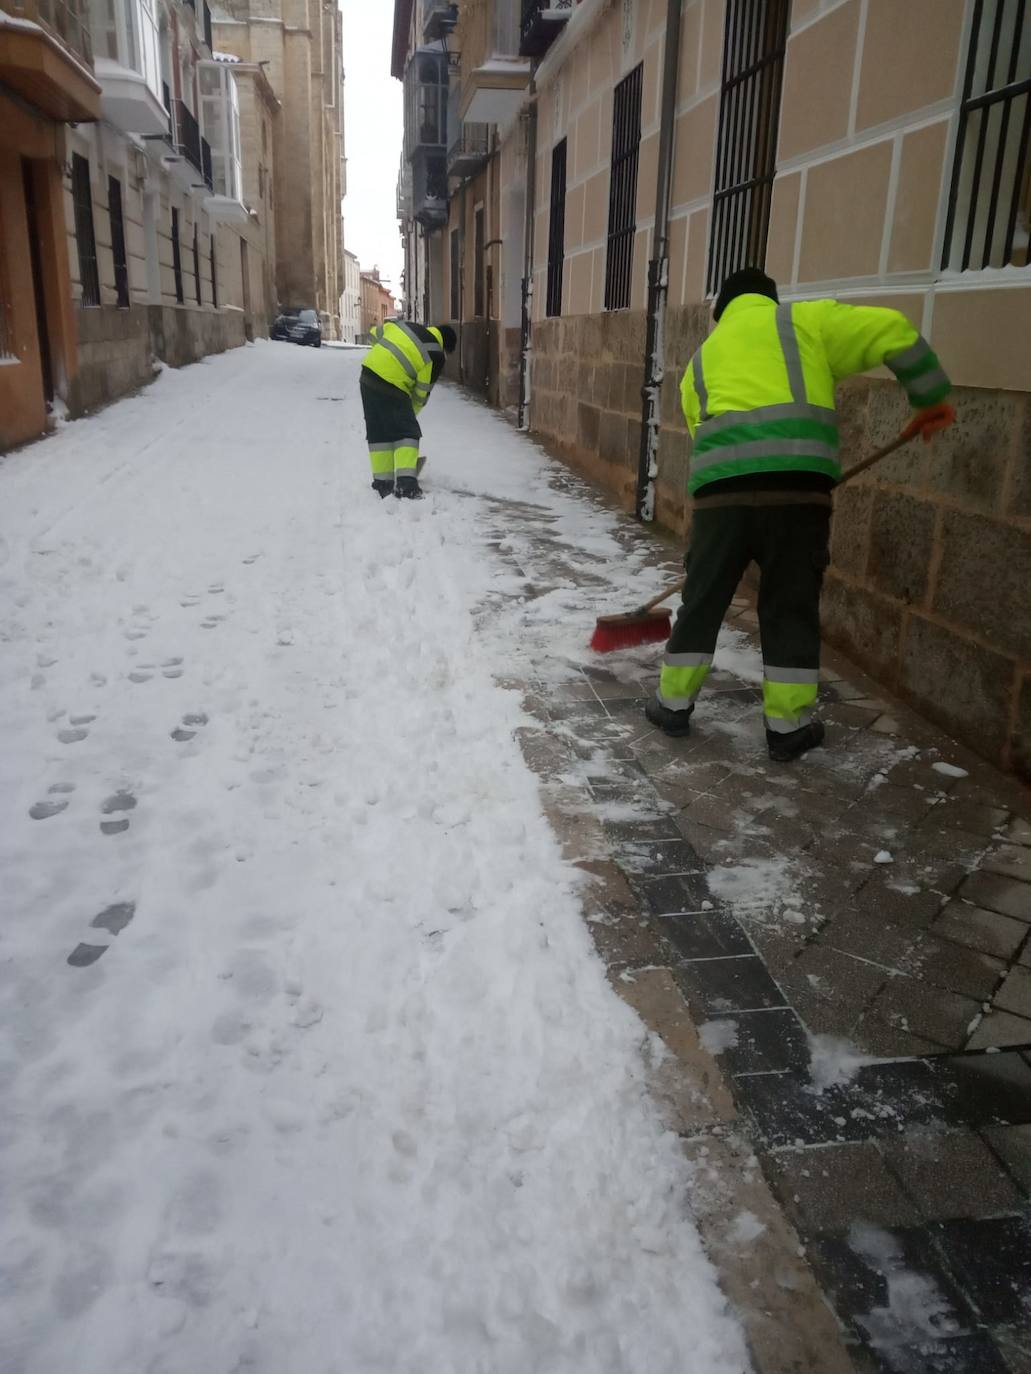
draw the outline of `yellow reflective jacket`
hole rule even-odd
[[[391,320],[369,330],[373,344],[363,361],[363,367],[409,395],[417,414],[428,400],[435,377],[434,366],[438,375],[445,361],[441,332],[435,328],[415,327],[402,320]],[[432,337],[430,341],[420,337],[418,329]]]
[[[693,440],[689,484],[691,493],[714,481],[753,474],[788,471],[812,471],[837,479],[841,476],[834,388],[839,380],[885,363],[905,387],[914,409],[936,404],[952,389],[935,353],[904,315],[892,309],[848,305],[831,299],[779,304],[759,294],[744,294],[729,303],[713,331],[693,357],[681,383],[681,405]]]

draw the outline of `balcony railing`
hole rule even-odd
[[[199,173],[203,174],[203,165],[200,130],[197,119],[181,99],[176,102],[178,121],[178,149]]]
[[[520,56],[540,56],[547,50],[574,9],[574,0],[523,0],[520,45]]]
[[[475,175],[482,167],[488,158],[489,152],[490,125],[481,123],[466,123],[459,126],[457,134],[449,146],[447,157],[447,169],[449,176],[465,178]]]
[[[87,66],[93,66],[93,48],[90,29],[88,0],[23,0],[23,3],[8,8],[16,17],[27,19],[40,24],[46,28]]]

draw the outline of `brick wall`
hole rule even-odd
[[[961,388],[955,393],[959,422],[929,448],[914,443],[837,493],[832,552],[823,605],[825,632],[875,677],[988,759],[1031,780],[1031,398],[1024,393]],[[579,469],[612,491],[625,509],[632,509],[639,451],[645,320],[643,311],[542,320],[533,327],[531,427]],[[690,444],[679,406],[678,385],[687,362],[710,328],[707,306],[689,306],[670,311],[667,322],[667,381],[663,388],[657,505],[657,523],[685,537],[691,520],[686,488]],[[843,462],[846,467],[896,434],[910,414],[905,397],[893,383],[863,378],[840,389]]]

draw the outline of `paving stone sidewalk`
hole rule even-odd
[[[730,643],[697,711],[694,734],[675,742],[652,730],[642,715],[662,646],[571,667],[557,686],[553,663],[516,678],[530,719],[521,741],[567,855],[585,873],[585,901],[596,943],[613,982],[671,1052],[656,1082],[699,1169],[698,1220],[729,1295],[743,1314],[759,1370],[1031,1371],[1031,795],[882,693],[851,664],[826,654],[821,711],[830,747],[791,767],[771,765],[766,756],[754,662],[755,612],[745,589],[731,607]],[[511,558],[513,530],[519,533],[522,601],[592,581],[541,505],[496,502],[496,550]],[[618,537],[639,553],[645,544],[658,586],[677,567],[677,551],[625,519]],[[553,485],[604,505],[604,498],[557,470]]]

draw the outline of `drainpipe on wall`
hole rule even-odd
[[[459,379],[460,384],[464,384],[465,378],[464,330],[465,316],[466,226],[467,200],[466,194],[468,182],[463,181],[461,188],[460,219],[459,226],[459,310],[458,333]]]
[[[524,274],[522,282],[522,293],[518,429],[523,430],[529,429],[530,365],[530,345],[533,287],[534,236],[536,175],[537,107],[535,73],[532,71],[529,84],[529,106],[527,114],[527,178],[524,233]]]
[[[679,76],[681,0],[668,0],[666,21],[655,218],[653,232],[653,255],[649,263],[647,325],[644,377],[642,389],[642,427],[636,493],[636,513],[639,520],[651,522],[654,518],[661,408],[661,390],[665,369],[665,319],[668,290],[669,256],[669,218],[674,142],[676,100]]]

